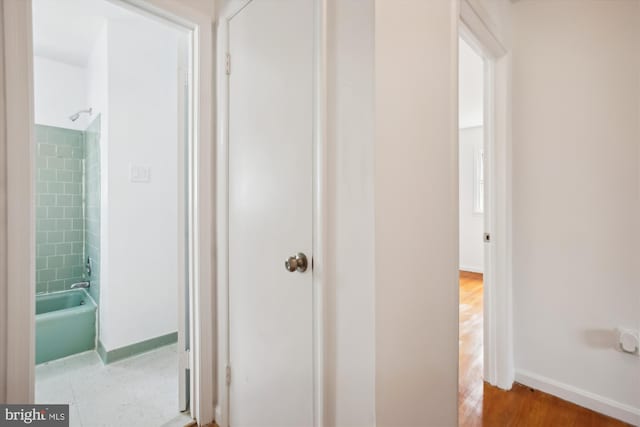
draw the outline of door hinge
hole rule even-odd
[[[230,366],[226,366],[226,385],[229,386],[231,382],[231,368]]]
[[[487,243],[491,242],[491,237],[490,233],[484,233],[483,236],[483,240],[486,244]]]
[[[191,368],[190,363],[190,352],[189,350],[185,350],[181,353],[182,363],[182,367],[183,365],[185,369],[189,369]]]
[[[229,75],[230,75],[230,54],[228,53],[227,52],[225,62],[225,66],[226,74]]]

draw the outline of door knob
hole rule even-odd
[[[306,271],[308,266],[307,256],[303,253],[297,253],[297,254],[288,258],[285,262],[285,268],[290,272],[295,272],[296,270],[301,273]]]

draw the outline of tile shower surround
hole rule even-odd
[[[100,285],[100,273],[101,267],[100,258],[100,229],[101,225],[100,216],[101,179],[100,166],[100,115],[91,124],[84,133],[85,141],[85,239],[85,257],[91,258],[92,262],[91,266],[92,270],[91,276],[86,278],[91,281],[91,285],[88,291],[95,301],[99,303]]]
[[[36,143],[37,147],[36,164],[36,293],[51,292],[69,289],[71,284],[83,280],[84,260],[83,178],[84,140],[83,132],[47,126],[36,125]]]
[[[85,280],[85,256],[95,257],[93,262],[92,287],[94,280],[96,286],[91,295],[97,300],[99,285],[99,207],[99,161],[99,151],[98,147],[100,119],[96,118],[86,132],[41,125],[36,126],[36,293],[47,293],[69,289],[73,283]],[[88,173],[83,183],[84,167]]]

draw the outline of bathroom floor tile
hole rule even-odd
[[[148,427],[180,427],[191,422],[191,417],[178,411],[177,349],[174,344],[104,366],[97,354],[91,351],[36,366],[36,402],[45,404],[50,403],[69,403],[71,427],[118,427],[128,425]]]

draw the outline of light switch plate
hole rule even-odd
[[[151,171],[150,166],[146,165],[134,164],[130,164],[130,182],[135,183],[146,183],[150,182],[151,175]]]

